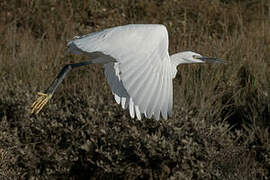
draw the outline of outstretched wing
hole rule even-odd
[[[172,91],[172,81],[173,75],[171,69],[172,68],[168,53],[168,35],[165,26],[161,25],[125,25],[104,30],[100,32],[92,33],[78,38],[68,43],[69,51],[87,53],[92,59],[93,63],[104,63],[106,77],[114,95],[117,103],[122,105],[123,108],[129,108],[129,111],[132,118],[136,117],[141,120],[141,113],[144,113],[147,118],[151,118],[153,114],[158,121],[161,112],[164,119],[167,119],[167,115],[172,115]]]

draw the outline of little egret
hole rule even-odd
[[[56,89],[69,71],[75,68],[91,64],[99,63],[104,64],[104,71],[109,85],[116,102],[121,105],[123,109],[129,108],[130,117],[134,118],[136,116],[139,121],[142,117],[141,114],[144,114],[146,118],[150,118],[154,115],[155,120],[160,120],[160,113],[164,119],[172,116],[173,96],[173,85],[172,81],[175,77],[177,72],[177,67],[179,64],[200,63],[225,63],[220,59],[207,57],[191,51],[186,51],[174,54],[170,56],[168,52],[168,33],[165,25],[153,24],[133,24],[129,25],[119,26],[92,33],[76,38],[68,43],[68,48],[67,52],[71,52],[75,54],[84,54],[90,59],[85,62],[65,65],[50,86],[44,93],[38,92],[38,97],[32,106],[32,113],[38,113],[54,94]]]

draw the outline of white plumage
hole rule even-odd
[[[149,119],[153,114],[157,120],[160,118],[160,111],[164,119],[167,119],[167,116],[172,114],[172,82],[173,76],[171,68],[172,68],[168,52],[168,35],[165,26],[161,25],[127,25],[108,29],[80,37],[75,40],[68,43],[70,48],[69,51],[80,51],[89,54],[95,52],[99,52],[109,57],[109,63],[104,64],[107,81],[111,88],[117,103],[122,105],[124,108],[129,107],[130,116],[141,119],[141,113],[145,114]],[[104,59],[99,62],[99,58],[91,60],[97,63],[104,63]]]
[[[88,56],[91,63],[100,63],[104,64],[106,78],[116,102],[121,105],[123,109],[129,108],[130,117],[140,119],[143,113],[147,119],[153,117],[159,121],[161,115],[165,119],[172,115],[173,97],[173,85],[172,81],[177,72],[176,65],[183,63],[223,62],[214,58],[208,58],[196,53],[189,51],[178,53],[170,57],[168,51],[168,33],[165,25],[149,24],[134,24],[110,28],[105,30],[78,37],[74,40],[69,42],[67,52],[72,52],[76,54],[84,53]],[[54,92],[59,83],[57,81],[57,86],[51,88]]]

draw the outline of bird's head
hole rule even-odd
[[[225,63],[225,61],[220,59],[211,57],[203,56],[201,54],[190,51],[185,51],[178,54],[180,55],[183,62],[181,63]]]

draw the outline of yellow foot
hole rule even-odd
[[[32,105],[32,109],[31,113],[33,113],[38,114],[40,111],[49,100],[51,99],[52,95],[53,94],[47,94],[40,92],[37,93],[39,97],[37,99]]]

